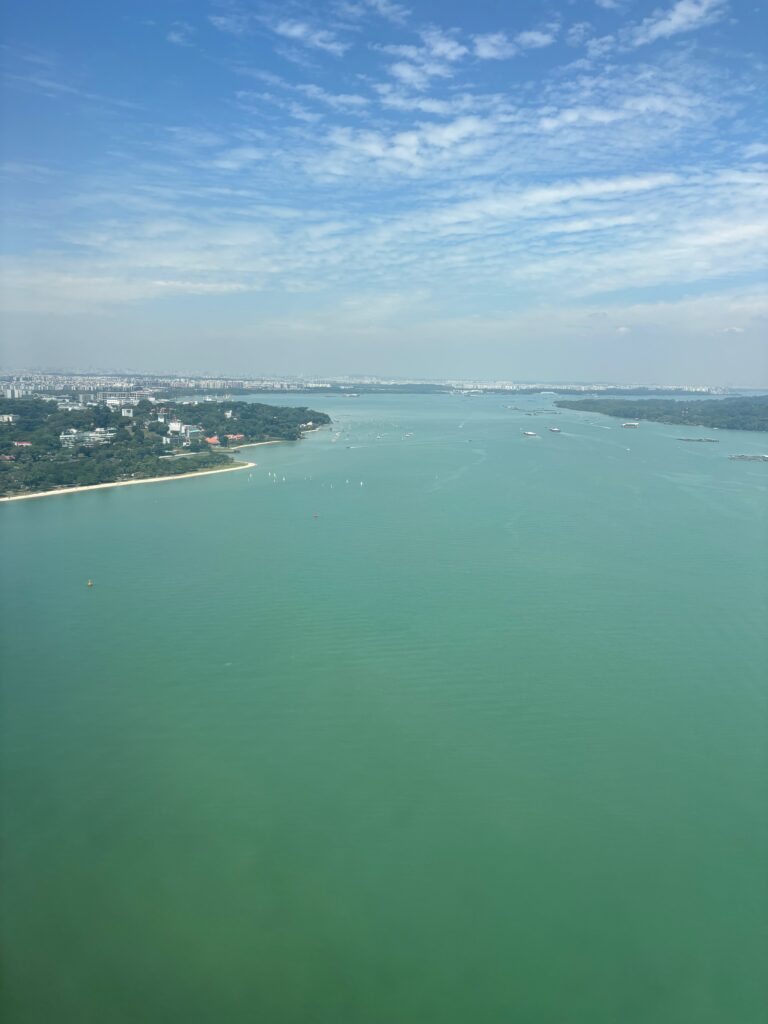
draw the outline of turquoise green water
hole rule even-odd
[[[707,432],[652,424],[627,432],[610,419],[574,413],[529,418],[499,398],[387,397],[316,401],[336,424],[296,445],[253,448],[254,471],[4,505],[0,510],[2,537],[2,1010],[8,1024],[155,1022],[303,1024],[763,1024],[766,1006],[768,814],[766,465],[728,461],[727,453],[765,451],[765,438],[722,431],[720,445],[685,445],[674,439]],[[553,408],[539,398],[514,400],[526,409]]]

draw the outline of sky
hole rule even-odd
[[[267,3],[255,0],[10,0],[3,22],[2,245],[2,361],[5,368],[113,369],[170,373],[322,376],[364,374],[396,377],[708,384],[768,386],[766,45],[768,21],[764,7],[739,0],[559,0],[555,2],[343,0]]]

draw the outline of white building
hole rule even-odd
[[[18,420],[18,416],[14,414],[0,414],[0,423],[12,423]]]
[[[63,447],[94,447],[99,445],[108,444],[113,440],[117,430],[110,428],[97,428],[91,431],[70,428],[60,434],[60,442]]]

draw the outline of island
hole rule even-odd
[[[20,497],[72,488],[162,479],[177,476],[239,468],[228,452],[251,444],[299,440],[305,432],[330,423],[328,415],[303,407],[290,407],[250,402],[120,400],[88,403],[35,398],[0,398],[0,497]]]
[[[753,431],[768,431],[768,395],[697,400],[646,399],[637,401],[621,399],[590,398],[575,400],[559,400],[555,403],[558,407],[584,412],[600,413],[627,421],[646,420],[679,425],[702,426],[713,428]]]

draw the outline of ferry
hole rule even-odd
[[[640,424],[638,423],[640,422],[626,422],[622,423],[622,428],[638,428]]]

